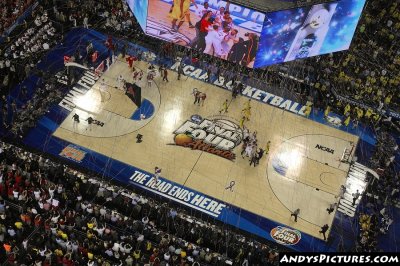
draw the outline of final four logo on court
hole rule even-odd
[[[300,231],[288,228],[281,226],[277,226],[271,230],[270,235],[277,243],[284,245],[296,245],[301,239],[301,235]]]
[[[86,154],[86,152],[71,144],[67,146],[58,154],[61,156],[69,159],[79,163],[83,160]]]
[[[243,139],[243,132],[237,124],[229,120],[218,117],[214,119],[204,119],[198,115],[193,115],[190,120],[188,120],[184,123],[178,129],[174,131],[175,136],[174,141],[176,145],[190,148],[193,150],[201,150],[233,161],[236,157],[232,150],[241,143]]]

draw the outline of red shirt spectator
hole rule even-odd
[[[97,59],[99,54],[98,53],[96,50],[92,55],[92,61],[93,63],[96,62]]]
[[[40,227],[42,222],[42,219],[40,215],[36,215],[34,219],[34,223],[35,227]],[[50,231],[50,227],[48,224],[47,226]]]
[[[22,176],[18,173],[20,172],[16,172],[15,177],[15,181],[16,185],[18,185],[19,186],[22,180]]]
[[[9,198],[13,198],[13,191],[14,191],[13,187],[9,186],[8,188],[8,192],[7,193]]]
[[[21,214],[20,217],[22,222],[24,222],[26,224],[30,225],[31,223],[31,218],[29,214]]]
[[[208,27],[212,25],[212,24],[209,20],[203,19],[202,20],[200,23],[200,32],[208,32]]]

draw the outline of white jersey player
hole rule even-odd
[[[204,51],[204,53],[205,53],[219,57],[222,55],[222,50],[221,43],[224,37],[222,33],[217,29],[219,29],[218,25],[213,25],[211,31],[210,29],[205,39],[206,43],[206,47]]]
[[[222,53],[221,58],[225,59],[226,60],[229,53],[233,45],[239,41],[239,39],[237,36],[238,31],[236,29],[232,29],[232,30],[225,34],[222,41],[221,40],[221,45]]]
[[[252,157],[253,153],[253,145],[249,144],[246,146],[245,152],[246,156],[250,158]]]
[[[117,78],[117,85],[118,89],[122,89],[121,90],[123,89],[123,84],[124,86],[125,81],[122,75],[120,74]]]
[[[99,87],[101,98],[101,102],[104,102],[107,89],[107,85],[104,80],[103,78]]]

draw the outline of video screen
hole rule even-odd
[[[137,20],[143,30],[144,32],[146,28],[147,13],[148,11],[148,0],[127,0],[127,3]]]
[[[213,0],[206,1],[202,0],[149,0],[149,6],[146,31],[148,35],[191,48],[207,54],[245,66],[250,67],[254,66],[256,54],[258,49],[260,34],[262,30],[265,14],[227,1]]]
[[[349,48],[366,0],[344,0],[334,2],[288,10],[267,13],[264,23],[258,52],[256,58],[255,67],[257,68],[294,60],[345,50]]]

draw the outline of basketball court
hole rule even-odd
[[[213,85],[184,76],[178,82],[176,72],[169,71],[169,82],[163,82],[161,77],[157,76],[151,86],[147,86],[146,75],[148,64],[144,62],[136,62],[135,69],[141,68],[145,74],[142,80],[136,83],[142,88],[142,105],[140,109],[118,87],[117,76],[122,74],[127,82],[132,82],[132,72],[121,58],[110,67],[86,94],[76,97],[76,107],[54,133],[54,136],[153,174],[156,166],[162,169],[161,177],[219,200],[321,239],[320,227],[326,224],[331,225],[335,215],[327,213],[326,209],[336,201],[335,196],[339,194],[340,186],[345,184],[350,165],[340,162],[344,149],[351,150],[358,141],[358,137],[289,112],[257,101],[251,101],[252,116],[244,125],[252,132],[257,131],[258,146],[264,149],[268,141],[272,141],[269,154],[263,157],[256,167],[250,166],[249,159],[241,156],[243,133],[239,126],[241,111],[248,99],[242,95],[231,101],[231,93]],[[208,95],[203,106],[194,104],[193,87]],[[105,101],[101,102],[99,86],[103,78],[107,86]],[[226,98],[229,102],[228,112],[224,114],[219,113],[222,103]],[[289,214],[300,207],[300,214],[296,224]],[[89,116],[105,125],[88,125],[86,121]],[[74,125],[72,117],[76,113],[80,115],[80,123]],[[143,135],[143,143],[136,143],[137,134]]]

